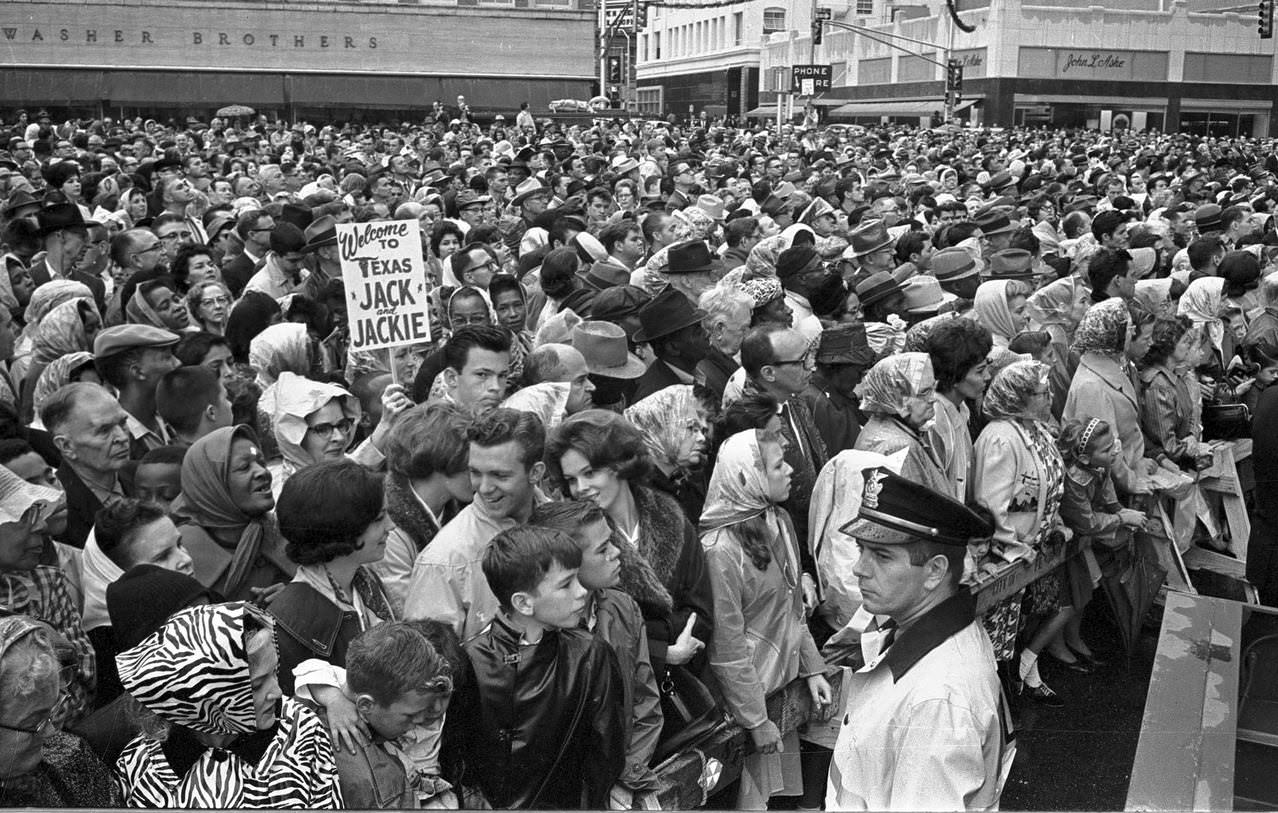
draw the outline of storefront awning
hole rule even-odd
[[[535,110],[540,99],[589,98],[589,79],[557,79],[535,78],[512,79],[499,82],[468,77],[443,77],[376,75],[343,75],[295,74],[290,77],[292,103],[309,107],[340,107],[357,98],[363,107],[398,109],[429,107],[432,99],[451,99],[459,94],[465,96],[475,109],[517,110],[521,101],[531,101]]]
[[[232,103],[240,103],[255,107],[269,107],[281,105],[284,101],[282,77],[278,74],[190,72],[184,73],[161,71],[111,71],[107,77],[107,94],[103,97],[116,104],[187,104],[213,108]]]
[[[880,117],[884,116],[913,117],[922,117],[929,116],[944,109],[944,103],[940,100],[920,100],[916,101],[871,101],[847,103],[831,111],[831,115],[845,117]],[[962,102],[955,107],[955,112],[959,112],[972,106],[978,100],[970,99]]]
[[[104,81],[104,72],[100,70],[63,70],[34,68],[0,70],[0,98],[17,101],[27,105],[47,104],[52,105],[66,105],[92,103],[107,97]]]
[[[806,103],[819,108],[835,108],[845,104],[848,100],[842,99],[832,99],[818,98],[802,102],[795,100],[795,111],[801,111]],[[747,112],[745,117],[776,117],[776,101],[769,103],[763,104]]]

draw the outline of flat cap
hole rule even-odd
[[[107,357],[135,348],[161,348],[176,345],[180,339],[178,335],[170,331],[148,325],[134,324],[126,324],[102,329],[94,338],[93,353],[94,357],[99,359]]]

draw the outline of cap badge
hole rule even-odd
[[[885,478],[884,472],[877,470],[873,470],[866,476],[865,481],[862,503],[862,507],[873,509],[878,509],[878,496],[882,489],[881,481]]]

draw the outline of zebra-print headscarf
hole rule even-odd
[[[189,607],[173,615],[161,628],[138,645],[116,656],[122,686],[140,703],[168,722],[209,734],[243,734],[257,731],[256,717],[246,638],[253,628],[272,627],[273,619],[245,602]]]

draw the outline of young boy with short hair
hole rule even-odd
[[[563,500],[545,503],[535,507],[529,524],[563,532],[571,536],[581,550],[582,560],[577,577],[589,594],[580,626],[609,644],[617,657],[624,686],[624,708],[628,711],[626,760],[620,783],[612,790],[613,809],[631,809],[634,793],[656,791],[661,782],[649,765],[657,748],[663,725],[659,691],[649,654],[644,620],[641,609],[631,596],[616,588],[620,581],[620,554],[603,511],[592,501]]]
[[[488,627],[464,645],[475,677],[455,696],[446,723],[445,742],[455,742],[463,765],[463,784],[480,789],[492,808],[608,808],[611,790],[623,772],[626,749],[626,713],[622,679],[614,652],[606,642],[579,628],[590,594],[577,578],[583,553],[568,534],[545,528],[520,526],[497,533],[483,555],[482,570],[501,608]]]

